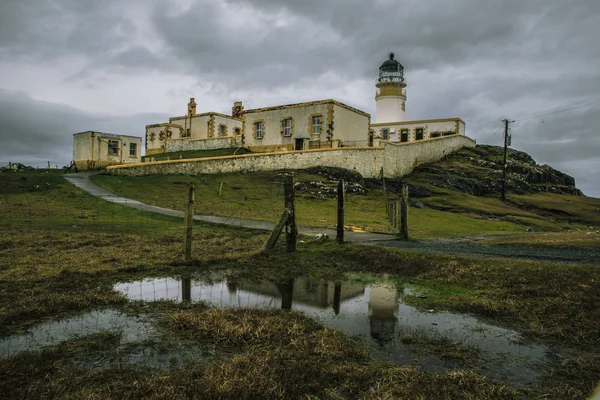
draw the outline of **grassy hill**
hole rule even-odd
[[[315,168],[305,171],[296,171],[297,203],[297,220],[300,225],[333,228],[336,223],[335,181],[342,176],[350,184],[346,209],[347,229],[394,233],[385,216],[385,197],[394,197],[403,182],[409,182],[411,195],[410,227],[413,238],[433,238],[481,235],[504,235],[508,233],[529,232],[583,231],[600,225],[600,200],[582,196],[571,177],[549,167],[537,165],[527,154],[511,150],[509,168],[507,202],[499,199],[501,160],[501,147],[479,146],[473,149],[464,149],[439,162],[420,166],[411,174],[402,180],[365,180],[360,175],[333,168]],[[183,210],[186,199],[186,188],[189,183],[197,183],[197,213],[270,221],[277,221],[283,208],[282,178],[280,172],[259,172],[255,173],[235,173],[222,175],[121,177],[107,175],[95,176],[94,181],[105,189],[155,205]],[[593,234],[571,240],[585,246],[597,244],[599,235]]]
[[[100,333],[81,332],[38,350],[0,358],[0,398],[272,398],[274,393],[292,393],[309,398],[434,398],[443,392],[450,398],[542,398],[546,399],[587,398],[600,379],[599,328],[600,283],[598,264],[566,264],[521,260],[467,257],[303,239],[296,253],[286,253],[282,241],[268,257],[258,252],[268,233],[201,223],[194,224],[193,262],[181,263],[182,220],[125,207],[93,197],[65,181],[58,171],[27,170],[19,172],[0,172],[0,294],[0,339],[46,322],[106,312],[128,318],[142,318],[157,334],[127,342],[136,330],[107,324],[106,318],[95,317]],[[129,302],[113,285],[152,277],[214,281],[224,274],[230,282],[254,281],[289,282],[290,277],[308,277],[317,282],[378,282],[404,293],[401,302],[432,314],[446,310],[475,316],[490,324],[514,329],[535,345],[546,346],[551,357],[539,367],[540,381],[523,388],[509,376],[496,381],[472,368],[486,365],[494,354],[479,350],[460,368],[431,373],[420,370],[434,357],[447,358],[449,353],[474,353],[468,342],[442,340],[432,331],[401,332],[401,341],[424,352],[409,365],[396,365],[373,358],[364,343],[295,312],[209,307],[205,302]],[[519,203],[512,194],[505,205],[490,195],[478,196],[424,182],[417,171],[411,176],[415,206],[411,209],[411,227],[424,237],[524,230],[520,224],[507,220],[519,213],[559,235],[561,227],[576,228],[598,206],[597,199],[550,193],[519,194]],[[235,214],[231,210],[267,220],[282,209],[281,177],[276,173],[217,176],[159,176],[129,179],[98,175],[97,180],[107,187],[168,206],[181,204],[189,181],[199,182],[198,211],[211,210]],[[347,171],[320,169],[298,173],[298,213],[306,224],[326,223],[317,218],[335,219],[335,203],[328,183],[337,173],[354,180]],[[351,222],[384,226],[382,181],[363,181],[349,186],[355,193],[349,193]],[[216,356],[197,357],[190,364],[178,354],[208,344]],[[144,363],[143,355],[166,354],[159,371]],[[387,196],[394,196],[394,181],[388,181]]]

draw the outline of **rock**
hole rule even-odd
[[[364,181],[363,176],[359,173],[355,171],[342,168],[332,167],[318,166],[307,169],[307,172],[324,176],[328,179],[332,181],[338,181],[342,179],[347,183],[351,182],[360,184],[364,186]]]
[[[463,192],[478,196],[499,192],[501,183],[503,156],[503,148],[498,146],[486,146],[479,145],[474,148],[465,148],[446,156],[445,161],[418,166],[411,175],[420,181],[429,185]],[[526,194],[542,192],[550,192],[564,194],[583,195],[580,190],[576,188],[574,179],[570,176],[547,165],[537,165],[532,157],[526,153],[509,149],[507,160],[507,191],[518,194]]]
[[[409,200],[409,205],[416,208],[420,209],[424,209],[426,208],[424,204],[422,202],[418,201],[413,201]]]

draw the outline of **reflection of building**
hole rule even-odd
[[[131,163],[139,163],[141,160],[141,152],[142,138],[138,137],[90,131],[84,132],[73,134],[73,160],[76,164],[78,168],[87,169],[104,167],[108,165]]]
[[[327,308],[334,305],[334,300],[336,297],[336,285],[332,283],[320,283],[304,278],[296,278],[291,285],[287,280],[281,283],[266,282],[258,283],[252,283],[248,282],[238,287],[238,289],[274,297],[283,297],[282,291],[287,292],[292,291],[293,302],[314,306],[322,308]],[[339,301],[350,299],[358,296],[364,294],[364,285],[359,283],[343,283],[339,289]]]
[[[380,286],[373,286],[370,288],[369,309],[369,316],[371,331],[371,337],[378,341],[386,341],[392,338],[395,332],[397,317],[396,313],[398,308],[398,302],[399,298],[398,289],[394,287]]]

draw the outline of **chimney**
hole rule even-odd
[[[241,101],[235,101],[232,110],[232,117],[235,118],[242,118],[243,113],[244,109],[243,104]]]

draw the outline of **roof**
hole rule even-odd
[[[379,71],[390,72],[395,72],[402,71],[404,68],[400,62],[395,59],[395,56],[393,52],[389,52],[389,59],[383,62],[379,69],[381,70]]]
[[[140,139],[140,140],[143,139],[139,136],[128,135],[118,134],[109,133],[96,131],[88,130],[90,131],[85,131],[72,134],[75,135],[73,136],[77,135],[89,133],[94,133],[99,134],[104,136],[121,137],[126,137]]]
[[[423,124],[441,122],[459,122],[466,126],[465,121],[460,118],[455,117],[451,118],[433,119],[427,120],[423,120],[401,121],[396,122],[374,123],[371,124],[372,127],[387,126],[404,125],[419,124]]]
[[[242,113],[247,114],[261,112],[277,110],[287,109],[291,108],[304,107],[327,104],[333,104],[370,118],[370,114],[337,101],[332,99],[328,99],[324,100],[314,101],[307,102],[276,106],[267,107],[255,109],[246,110]]]

